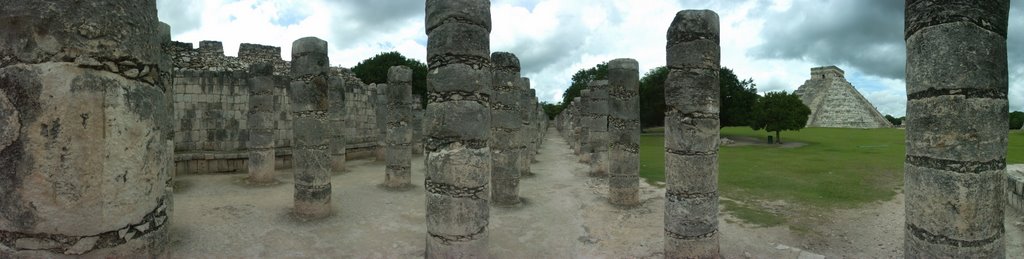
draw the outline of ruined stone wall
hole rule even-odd
[[[1007,197],[1008,209],[1015,209],[1020,212],[1024,212],[1024,165],[1018,165],[1007,165],[1007,172],[1006,189]]]
[[[372,156],[372,151],[377,145],[377,140],[381,137],[377,130],[376,119],[376,114],[374,108],[375,87],[365,84],[349,69],[348,68],[332,68],[332,76],[337,76],[343,78],[345,82],[345,89],[347,112],[346,124],[347,150],[347,155],[349,159],[357,159]]]
[[[175,69],[175,79],[173,88],[176,172],[180,174],[240,171],[246,169],[248,131],[247,116],[249,111],[248,92],[245,82],[249,76],[246,70],[250,64],[269,63],[274,66],[274,73],[277,83],[273,90],[274,109],[278,115],[274,123],[276,163],[278,167],[291,167],[292,126],[287,95],[287,75],[290,71],[289,62],[281,60],[280,47],[242,43],[237,57],[225,56],[221,42],[202,41],[196,49],[191,43],[173,42],[163,50],[172,57]],[[348,68],[331,68],[331,75],[344,78],[347,112],[345,133],[347,137],[348,159],[365,157],[369,150],[375,148],[379,135],[376,131],[375,118],[369,87],[361,82]]]

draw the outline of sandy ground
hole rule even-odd
[[[244,182],[244,175],[195,175],[178,177],[172,221],[172,256],[183,258],[263,257],[284,258],[330,257],[335,258],[422,258],[424,251],[425,237],[423,179],[423,159],[420,155],[413,160],[413,182],[419,185],[401,193],[377,187],[384,177],[384,163],[367,160],[349,161],[349,172],[338,173],[332,178],[334,215],[326,219],[306,222],[295,219],[290,215],[293,190],[290,170],[278,171],[280,184],[264,187],[249,187]],[[521,180],[521,194],[526,202],[517,208],[492,208],[489,232],[490,252],[496,258],[662,258],[664,190],[641,182],[641,206],[631,209],[621,209],[608,205],[605,194],[607,186],[601,179],[586,177],[585,165],[569,161],[577,161],[562,139],[552,130],[532,170],[535,176]],[[808,219],[796,223],[805,227],[758,227],[745,224],[724,212],[720,217],[722,255],[727,258],[814,258],[820,254],[830,257],[871,258],[902,257],[903,199],[899,197],[858,209],[806,215]],[[1024,215],[1014,214],[1007,217],[1009,257],[1024,254]]]

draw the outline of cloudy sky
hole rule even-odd
[[[492,17],[491,50],[513,52],[521,59],[524,76],[530,77],[542,100],[556,103],[575,72],[615,58],[633,58],[639,61],[642,73],[665,64],[665,39],[666,31],[676,12],[683,9],[708,9],[716,11],[721,19],[722,65],[732,68],[741,78],[753,78],[760,92],[782,90],[793,91],[809,78],[809,69],[816,66],[837,65],[847,71],[847,79],[884,114],[903,115],[905,111],[905,47],[903,39],[903,1],[894,0],[517,0],[492,0]],[[240,42],[281,46],[284,53],[290,53],[291,41],[302,37],[316,36],[329,42],[331,64],[348,67],[383,51],[398,51],[411,58],[425,60],[424,0],[157,0],[160,19],[171,25],[173,40],[197,44],[201,40],[223,41],[226,55],[236,55]],[[1010,110],[1024,110],[1024,1],[1013,1],[1009,30]]]

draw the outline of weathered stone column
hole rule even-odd
[[[578,161],[582,163],[589,163],[589,154],[592,149],[589,142],[590,136],[590,131],[588,123],[589,115],[590,111],[586,109],[589,105],[591,100],[590,93],[590,89],[583,89],[580,93],[580,101],[575,105],[577,105],[579,126],[579,133],[577,141],[578,143]]]
[[[411,122],[412,117],[411,102],[411,92],[412,70],[403,66],[394,66],[389,69],[388,78],[388,84],[385,90],[387,103],[387,116],[385,142],[386,152],[386,170],[384,187],[398,189],[409,187],[411,183],[411,158],[412,154],[411,143],[412,139]]]
[[[338,172],[342,172],[346,170],[346,151],[347,139],[345,135],[347,125],[346,122],[347,110],[346,106],[345,83],[343,78],[335,76],[329,77],[328,100],[329,104],[328,113],[330,126],[330,142],[329,146],[330,152],[330,167],[332,171]]]
[[[294,211],[297,216],[304,218],[321,218],[329,216],[331,209],[331,196],[329,135],[332,131],[329,115],[329,60],[327,54],[327,42],[314,37],[307,37],[293,41],[291,69],[292,81],[288,90],[293,118],[293,150],[295,193]]]
[[[531,169],[531,162],[530,145],[532,133],[530,129],[532,124],[529,105],[530,98],[531,82],[529,78],[523,77],[520,79],[519,92],[517,102],[520,108],[518,114],[521,126],[518,132],[516,140],[519,144],[517,148],[518,155],[516,159],[521,176],[533,176]]]
[[[958,257],[1005,258],[1004,229],[1005,175],[1008,131],[1008,76],[1006,39],[1010,0],[976,1],[929,0],[907,0],[905,30],[907,52],[907,114],[905,176],[906,213],[905,254],[906,258],[953,258]]]
[[[51,0],[47,1],[6,1],[0,5],[0,31],[4,32],[0,40],[0,257],[29,258],[47,258],[69,256],[102,257],[164,257],[169,243],[167,223],[172,198],[167,185],[170,180],[168,166],[173,156],[167,140],[173,120],[166,97],[161,68],[162,53],[156,7],[154,1],[80,1]]]
[[[529,122],[524,129],[528,132],[529,141],[527,151],[528,149],[527,167],[535,161],[537,149],[537,139],[538,133],[537,128],[538,124],[536,110],[537,97],[536,96],[536,89],[528,89],[528,101],[525,103]]]
[[[426,0],[426,31],[428,35],[427,57],[429,69],[427,83],[429,99],[424,122],[426,141],[426,177],[425,181],[426,197],[426,221],[427,229],[426,258],[476,258],[488,256],[487,248],[489,216],[489,186],[491,171],[491,159],[488,145],[491,123],[489,100],[492,83],[489,56],[489,36],[491,25],[489,0],[466,0],[460,1]]]
[[[579,138],[582,129],[580,123],[579,109],[581,102],[581,97],[574,97],[571,103],[569,111],[570,119],[570,143],[573,150],[574,154],[579,155],[581,150]]]
[[[526,146],[520,139],[523,130],[522,111],[519,104],[521,93],[520,64],[518,59],[514,54],[505,52],[496,52],[491,55],[491,60],[493,64],[493,86],[490,100],[491,124],[490,148],[492,152],[491,200],[497,206],[512,206],[520,203],[519,190],[519,185],[521,174],[521,157]]]
[[[423,154],[423,148],[424,150],[423,141],[423,119],[424,111],[422,103],[422,99],[420,95],[414,94],[412,98],[412,116],[413,116],[411,125],[412,125],[413,138],[412,141],[412,154]]]
[[[385,141],[386,135],[387,107],[387,103],[385,91],[388,87],[387,84],[376,84],[376,88],[373,90],[374,92],[371,97],[374,104],[376,128],[378,133],[378,143],[374,153],[376,161],[385,161],[386,147]]]
[[[677,13],[667,33],[667,62],[669,74],[665,84],[665,93],[667,109],[665,120],[665,173],[666,177],[665,230],[665,258],[719,258],[718,211],[718,166],[719,118],[719,70],[720,66],[719,17],[715,12],[707,10],[685,10]]]
[[[588,88],[581,90],[579,107],[580,127],[581,128],[580,132],[579,141],[580,145],[579,162],[586,164],[590,163],[593,150],[591,139],[591,127],[593,116],[592,111],[588,108],[592,107],[593,98],[591,94],[591,89]]]
[[[608,166],[608,140],[609,136],[608,131],[608,92],[609,84],[607,80],[594,81],[589,84],[590,94],[590,100],[586,109],[588,111],[587,126],[589,130],[589,134],[588,145],[590,149],[589,156],[590,175],[598,177],[607,176]]]
[[[620,206],[634,206],[639,204],[639,141],[640,133],[639,110],[639,74],[638,61],[631,59],[615,59],[608,63],[609,70],[608,79],[610,86],[608,104],[609,109],[608,124],[608,131],[610,136],[609,157],[609,203]]]
[[[248,170],[248,180],[251,184],[262,185],[273,183],[275,171],[275,151],[274,134],[276,129],[275,124],[278,116],[274,108],[274,97],[275,80],[273,74],[274,65],[267,63],[249,65],[249,77],[247,81],[249,93],[249,112],[247,116],[247,125],[249,137],[247,144],[249,151],[249,157],[247,162]]]

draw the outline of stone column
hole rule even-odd
[[[492,176],[491,180],[492,190],[491,199],[494,204],[500,206],[512,206],[520,203],[519,190],[519,185],[521,173],[521,157],[526,146],[520,139],[523,129],[522,108],[519,104],[521,93],[520,64],[518,59],[514,54],[505,52],[496,52],[491,55],[491,60],[494,66],[490,109],[492,121],[491,128],[490,145],[492,160]]]
[[[593,149],[591,141],[591,119],[593,119],[593,115],[590,109],[593,99],[591,95],[591,88],[581,90],[579,107],[580,115],[580,134],[579,138],[580,148],[578,161],[582,163],[589,164],[591,160],[591,156]]]
[[[1006,39],[1010,0],[976,1],[929,0],[907,0],[905,30],[907,53],[907,100],[905,179],[905,257],[910,258],[951,258],[958,257],[1005,258],[1004,219],[1008,109],[1008,77]]]
[[[537,101],[536,94],[536,89],[528,89],[528,101],[525,103],[529,121],[529,123],[525,129],[528,133],[529,140],[528,147],[528,156],[527,160],[528,166],[534,162],[535,160],[537,149],[537,136],[539,135],[537,129],[538,124],[536,110],[536,105]]]
[[[411,147],[412,135],[411,126],[412,112],[411,108],[412,96],[411,92],[412,70],[403,66],[394,66],[389,69],[387,89],[385,89],[387,113],[385,143],[386,151],[386,171],[384,184],[385,188],[401,189],[411,186],[411,161],[412,151]]]
[[[578,112],[579,106],[581,102],[581,97],[574,97],[571,103],[569,111],[570,119],[570,133],[569,131],[570,139],[570,143],[574,154],[579,155],[581,146],[579,140],[579,136],[582,130],[580,126]]]
[[[421,96],[414,94],[412,98],[412,103],[411,105],[413,118],[412,119],[411,129],[413,133],[412,146],[412,154],[423,154],[423,134],[422,130],[423,126],[423,113],[424,113]]]
[[[720,66],[719,17],[715,12],[707,10],[685,10],[677,13],[667,33],[667,62],[669,74],[665,84],[665,93],[667,109],[665,121],[665,154],[666,196],[664,223],[665,227],[665,258],[719,258],[718,211],[718,163],[719,119],[719,70]]]
[[[249,94],[249,112],[247,116],[247,125],[249,136],[247,144],[249,155],[247,163],[248,169],[248,180],[251,184],[262,185],[273,183],[275,171],[275,154],[274,137],[277,114],[274,108],[274,97],[275,80],[273,76],[273,65],[268,63],[250,65],[247,83]]]
[[[489,0],[464,0],[460,1],[426,0],[426,31],[428,35],[427,57],[429,69],[427,84],[429,99],[424,122],[426,141],[426,221],[427,229],[426,258],[476,258],[489,256],[487,249],[489,213],[489,186],[491,171],[491,159],[488,145],[491,123],[489,100],[492,84],[489,55],[491,21]]]
[[[378,135],[377,147],[374,152],[376,162],[377,161],[385,161],[386,147],[385,140],[386,136],[387,106],[385,91],[388,87],[387,84],[376,84],[376,88],[373,89],[373,93],[370,98],[371,98],[374,105],[376,127]]]
[[[610,136],[609,157],[609,200],[612,204],[620,206],[634,206],[639,204],[639,141],[640,133],[639,110],[639,78],[638,61],[631,59],[615,59],[608,63],[609,96],[608,103],[609,110],[608,123],[608,131]]]
[[[602,177],[607,176],[608,166],[608,115],[608,94],[609,82],[606,80],[592,81],[588,87],[590,91],[590,101],[587,108],[588,114],[586,123],[589,130],[588,146],[590,147],[589,158],[590,176]]]
[[[532,124],[529,106],[531,85],[529,78],[524,77],[520,79],[519,91],[517,102],[520,108],[518,113],[521,126],[521,128],[517,135],[516,141],[520,144],[519,145],[516,150],[519,153],[516,160],[521,176],[533,176],[531,169],[531,162],[530,145],[531,133],[530,129]]]
[[[167,142],[173,119],[166,96],[161,60],[165,58],[161,48],[156,6],[153,1],[82,1],[49,0],[45,1],[5,1],[0,7],[0,29],[4,36],[0,38],[0,257],[31,258],[75,257],[165,257],[169,242],[167,223],[172,199],[168,186],[172,151]],[[115,13],[110,10],[111,6],[119,7]]]
[[[347,110],[346,106],[345,85],[344,79],[337,76],[331,76],[329,79],[328,100],[329,104],[328,113],[330,125],[330,166],[331,170],[335,172],[342,172],[346,170],[346,151],[347,139],[345,134],[347,125],[346,122]]]
[[[292,52],[291,73],[292,81],[288,90],[293,118],[293,154],[295,190],[294,196],[295,200],[294,204],[295,214],[302,218],[321,218],[329,216],[331,209],[331,173],[330,164],[329,135],[332,131],[328,113],[329,109],[329,60],[327,54],[327,42],[314,37],[305,37],[293,42]]]

